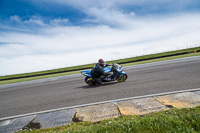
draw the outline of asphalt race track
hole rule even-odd
[[[114,82],[106,83],[100,86],[94,86],[92,87],[85,84],[83,75],[79,74],[41,80],[10,84],[8,85],[0,85],[0,118],[29,113],[53,109],[57,108],[66,107],[90,103],[124,98],[138,96],[160,93],[183,90],[191,89],[200,88],[200,55],[195,57],[160,62],[126,67],[125,66],[125,70],[128,75],[127,81],[122,83]]]

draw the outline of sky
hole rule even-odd
[[[29,0],[0,0],[0,76],[6,75],[40,71],[79,65],[97,62],[102,57],[105,61],[151,54],[193,47],[200,46],[200,0],[113,0]]]

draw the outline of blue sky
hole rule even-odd
[[[17,16],[23,21],[27,21],[34,17],[42,19],[46,24],[50,24],[50,21],[54,19],[67,19],[70,21],[64,25],[69,25],[78,26],[96,24],[94,25],[102,24],[102,22],[89,22],[83,20],[90,19],[94,19],[96,18],[95,14],[90,13],[90,8],[100,10],[118,11],[120,13],[128,14],[132,12],[138,16],[136,17],[162,16],[177,14],[190,13],[200,12],[200,4],[199,0],[164,0],[160,2],[159,0],[142,0],[138,1],[134,0],[124,0],[126,1],[118,0],[112,0],[108,2],[104,0],[100,1],[101,0],[85,0],[81,1],[73,0],[33,0],[0,0],[0,12],[1,12],[0,16],[2,24],[7,24],[10,26],[21,26],[15,22],[10,22],[10,18],[13,16]],[[115,26],[115,24],[108,24],[111,26]],[[34,25],[39,27],[41,25]]]
[[[39,0],[0,0],[0,74],[4,75],[45,70],[96,62],[99,58],[103,58],[109,60],[130,57],[166,51],[196,46],[200,46],[200,0],[112,0]]]

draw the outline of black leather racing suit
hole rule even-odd
[[[91,75],[96,84],[101,84],[102,82],[102,80],[100,78],[101,76],[106,75],[111,75],[114,73],[112,72],[104,72],[104,66],[102,66],[98,63],[92,68],[91,73]],[[105,66],[109,66],[111,65],[107,65]]]
[[[103,83],[102,82],[100,78],[100,76],[104,75],[104,68],[102,65],[101,67],[99,63],[98,63],[92,68],[91,73],[91,75],[93,79],[95,82],[95,83],[99,84]]]
[[[92,77],[99,78],[100,78],[101,75],[104,75],[104,68],[102,65],[101,67],[99,63],[98,63],[92,68],[91,73]]]

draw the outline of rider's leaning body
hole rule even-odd
[[[111,75],[114,73],[112,72],[104,72],[104,66],[109,66],[105,64],[107,63],[102,59],[99,59],[98,63],[93,67],[91,71],[91,75],[93,79],[97,84],[101,84],[102,82],[100,78],[101,76],[106,75]]]

